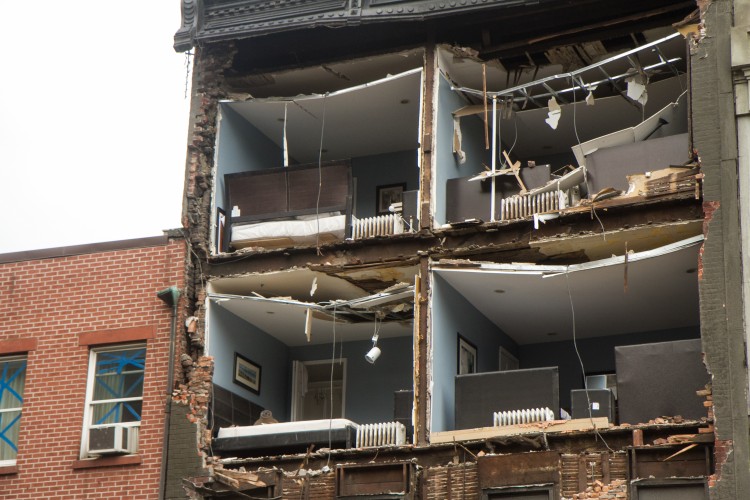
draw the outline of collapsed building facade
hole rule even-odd
[[[171,442],[182,435],[200,454],[169,461],[169,485],[181,481],[195,498],[741,498],[748,494],[748,417],[740,210],[744,196],[737,180],[747,159],[747,87],[747,3],[738,1],[366,1],[286,2],[184,0],[175,49],[194,52],[194,68],[184,216],[191,249],[189,291],[194,309],[186,327],[191,353],[181,358],[185,378],[173,393]]]

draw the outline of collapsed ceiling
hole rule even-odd
[[[623,256],[569,266],[540,266],[528,264],[477,264],[473,267],[459,267],[449,264],[439,264],[433,267],[433,273],[444,279],[482,314],[519,344],[529,344],[570,340],[575,332],[576,338],[585,338],[695,326],[699,324],[697,268],[702,236],[692,238],[651,250],[631,254]]]

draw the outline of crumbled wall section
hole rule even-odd
[[[750,476],[747,472],[748,456],[748,433],[745,356],[742,305],[741,271],[738,212],[737,165],[737,150],[729,39],[734,4],[732,0],[699,1],[705,34],[691,53],[692,118],[694,145],[700,154],[704,175],[704,199],[707,210],[706,238],[701,255],[701,278],[699,282],[701,313],[701,326],[706,365],[713,378],[713,396],[717,439],[716,478],[710,489],[711,498],[750,498]]]
[[[223,89],[224,71],[229,67],[236,52],[232,44],[226,44],[214,44],[208,47],[196,49],[194,71],[190,132],[186,170],[185,198],[183,208],[183,226],[189,228],[189,240],[193,250],[203,257],[209,255],[209,232],[211,225],[211,196],[213,181],[214,146],[216,137],[218,101],[227,97]]]
[[[608,493],[613,481],[624,482],[628,479],[628,471],[627,454],[623,452],[613,453],[602,453],[566,454],[561,455],[561,493],[564,498],[572,498],[583,493]]]
[[[282,498],[286,499],[323,500],[334,500],[335,496],[335,475],[332,471],[324,474],[300,476],[294,477],[284,477],[282,483]]]
[[[161,471],[172,309],[157,297],[157,292],[171,286],[184,287],[185,242],[181,239],[172,239],[161,245],[18,262],[0,265],[0,341],[27,339],[35,341],[36,347],[29,351],[19,440],[16,472],[5,470],[0,473],[0,499],[33,500],[48,498],[90,499],[103,498],[158,499]],[[79,461],[90,347],[79,343],[80,334],[97,332],[116,342],[119,329],[153,329],[153,338],[147,339],[142,416],[138,455],[140,463],[104,467],[96,463]]]
[[[424,475],[423,489],[421,498],[425,500],[443,500],[449,498],[461,499],[464,498],[480,498],[480,493],[477,464],[475,462],[444,466],[442,467],[432,467],[425,470]]]

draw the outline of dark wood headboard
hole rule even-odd
[[[229,248],[232,223],[249,223],[294,216],[339,211],[347,215],[346,226],[349,232],[352,203],[352,183],[351,166],[349,161],[332,161],[321,164],[309,164],[229,174],[225,175],[227,227],[224,232],[224,248]],[[240,209],[240,215],[235,217],[231,216],[234,205]],[[318,203],[318,193],[319,179],[321,183],[320,198]]]

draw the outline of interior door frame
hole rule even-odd
[[[307,361],[295,360],[292,361],[291,408],[290,415],[292,421],[301,421],[299,413],[302,411],[302,403],[298,397],[300,380],[299,379],[299,373],[297,367],[300,364],[304,366],[326,364],[330,366],[331,362],[330,358],[325,360],[311,360]],[[336,418],[345,418],[346,398],[347,358],[342,358],[334,361],[334,363],[342,363],[341,393],[341,416]]]

